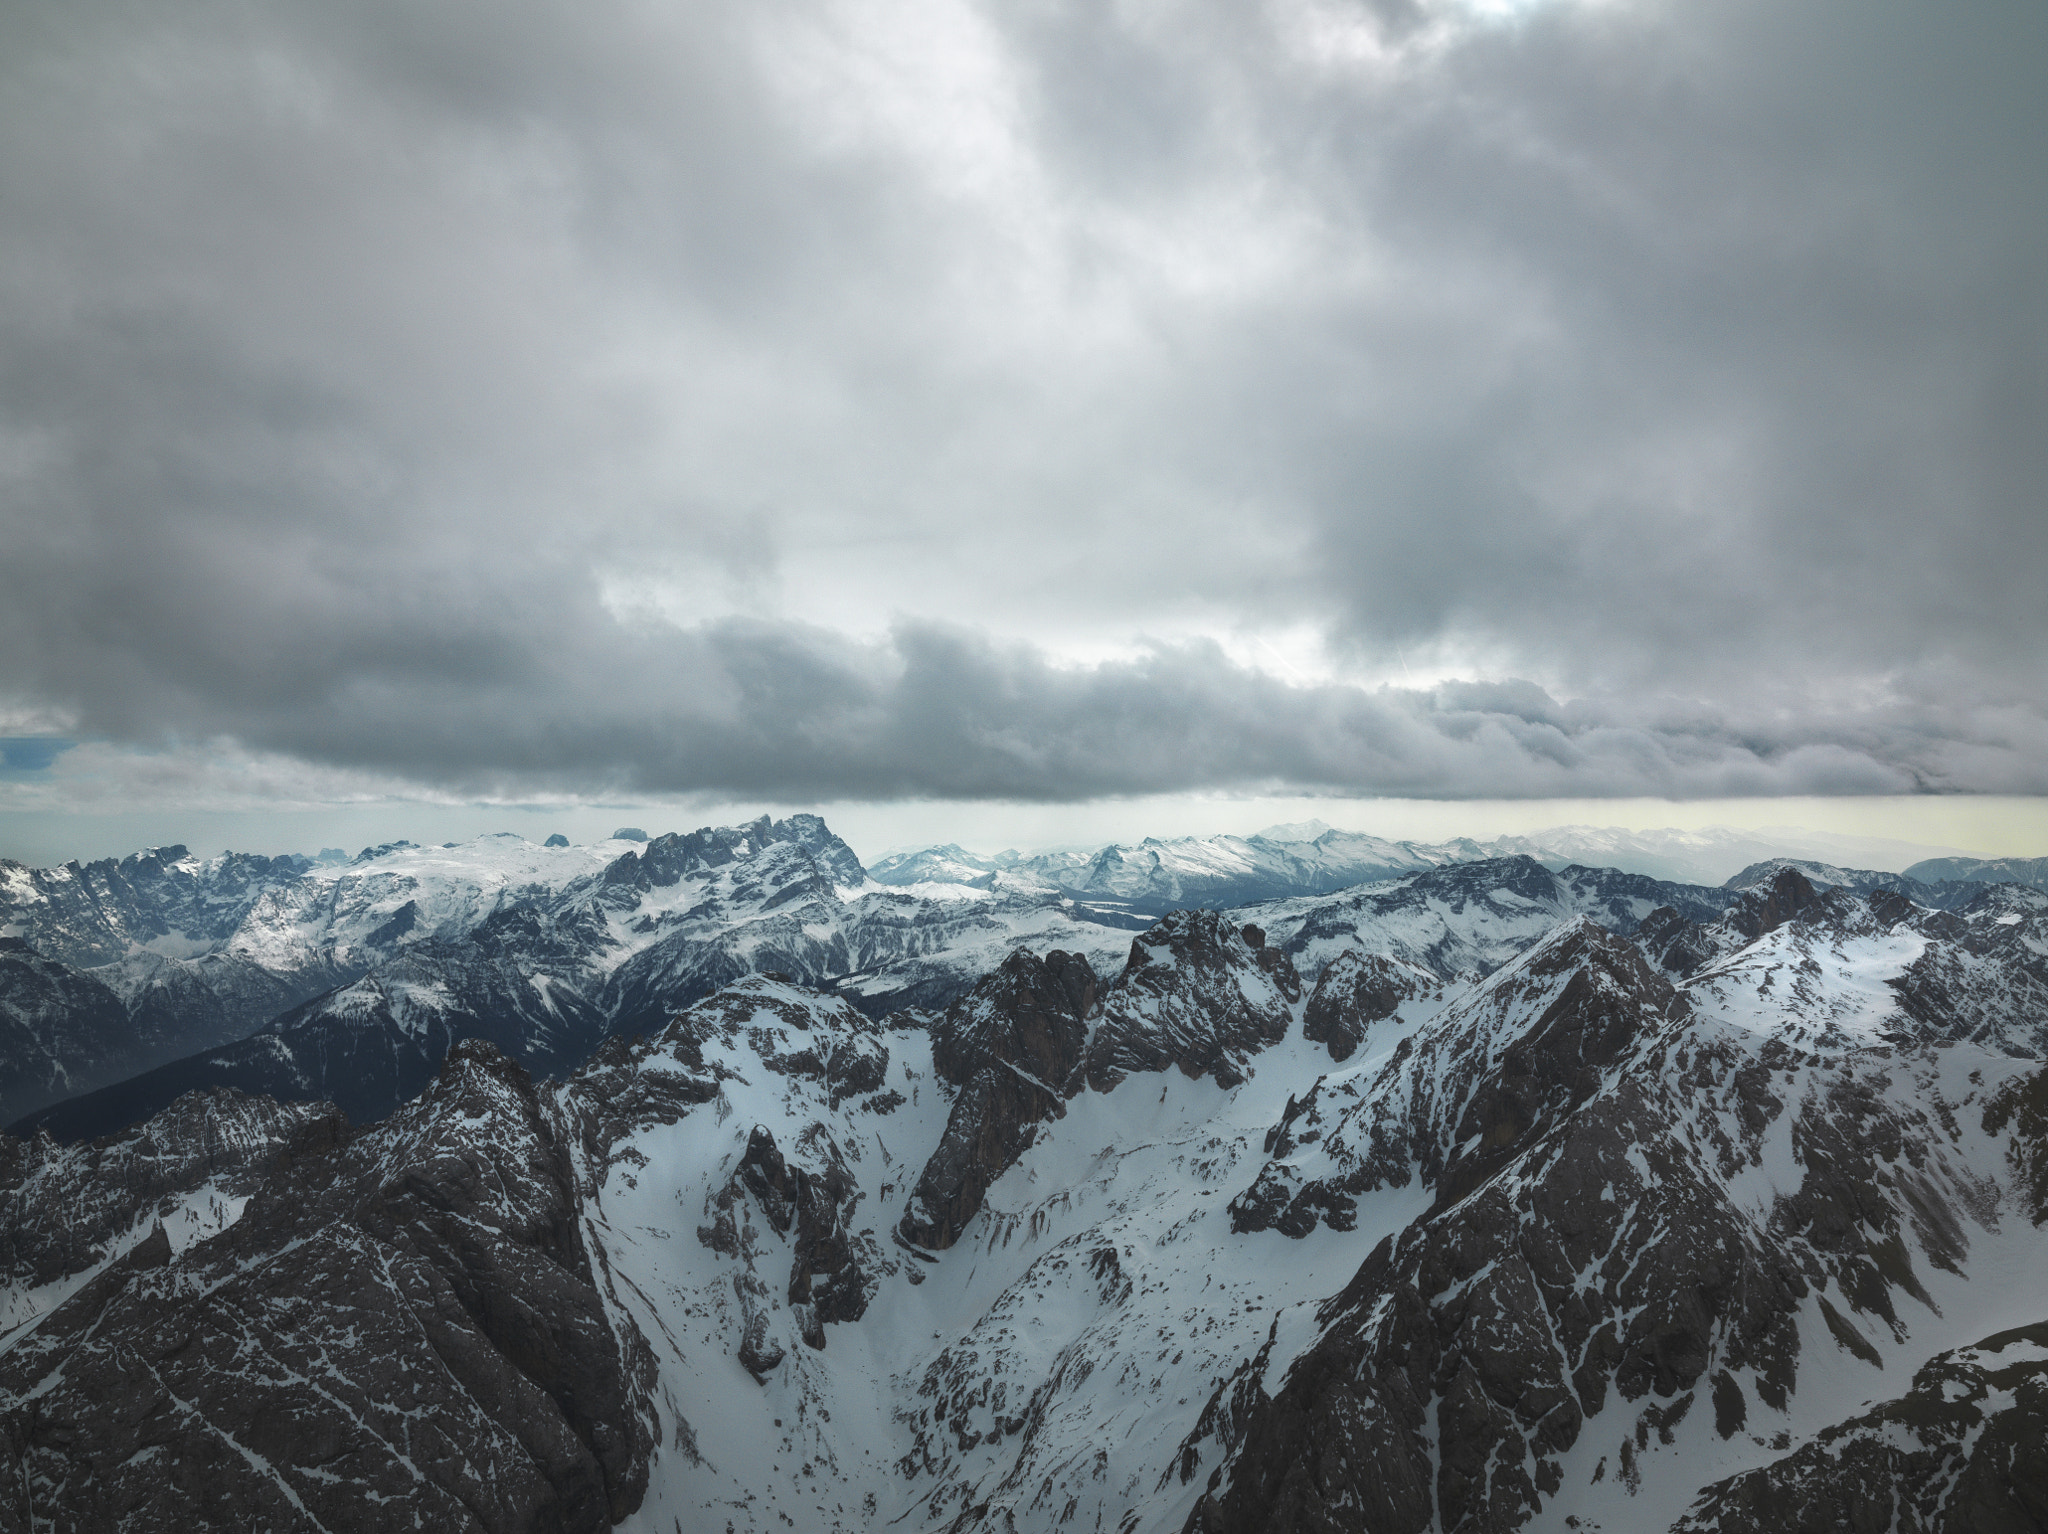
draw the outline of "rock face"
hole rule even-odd
[[[1434,976],[1385,957],[1348,950],[1339,953],[1325,968],[1309,998],[1303,1018],[1303,1036],[1327,1045],[1332,1061],[1342,1064],[1363,1045],[1373,1024],[1394,1017],[1401,1002],[1433,986]]]
[[[1909,1392],[1824,1431],[1794,1455],[1707,1488],[1699,1504],[1673,1526],[1674,1534],[1789,1534],[1819,1528],[1953,1531],[2038,1529],[2048,1522],[2048,1321],[1989,1336],[1971,1347],[1943,1353],[1917,1370]]]
[[[903,1239],[932,1251],[948,1249],[978,1211],[990,1184],[1013,1164],[1044,1121],[1062,1116],[1064,1100],[1078,1084],[1088,1023],[1097,996],[1097,980],[1085,958],[1055,949],[1042,960],[1020,948],[932,1026],[932,1056],[935,1072],[959,1089],[942,1138],[916,1184],[898,1229]]]
[[[1905,1091],[1882,1059],[1832,1061],[1701,1016],[1626,945],[1588,925],[1561,931],[1396,1055],[1368,1082],[1328,1083],[1276,1130],[1274,1156],[1241,1204],[1240,1225],[1299,1234],[1357,1197],[1416,1176],[1433,1195],[1425,1215],[1385,1243],[1322,1313],[1324,1332],[1269,1393],[1264,1359],[1216,1395],[1194,1450],[1212,1434],[1230,1455],[1188,1523],[1193,1530],[1517,1528],[1585,1472],[1583,1437],[1598,1418],[1606,1451],[1594,1472],[1633,1493],[1652,1442],[1667,1446],[1688,1412],[1730,1439],[1756,1410],[1784,1414],[1816,1342],[1871,1363],[1931,1308],[1927,1272],[1961,1270],[1974,1220],[1989,1214],[1950,1108]],[[1803,1172],[1759,1205],[1742,1194],[1778,1142],[1797,1146]],[[1940,1073],[1931,1059],[1918,1072],[1923,1091]]]
[[[161,1226],[0,1355],[0,1400],[7,1401],[5,1489],[12,1524],[150,1529],[362,1527],[380,1499],[398,1499],[410,1516],[446,1529],[607,1528],[640,1502],[650,1435],[634,1371],[645,1345],[616,1331],[584,1246],[569,1164],[525,1073],[485,1043],[457,1046],[430,1090],[377,1131],[329,1146],[297,1147],[225,1232],[175,1255]]]
[[[1286,1035],[1291,1005],[1300,999],[1301,983],[1288,956],[1265,943],[1265,933],[1255,926],[1234,927],[1225,915],[1210,911],[1175,912],[1133,941],[1126,967],[1104,991],[1101,1019],[1087,1048],[1083,1069],[1090,1089],[1107,1092],[1128,1074],[1177,1068],[1190,1077],[1209,1075],[1226,1088],[1242,1083],[1252,1056]]]
[[[1064,1101],[1084,1089],[1109,1092],[1128,1075],[1176,1068],[1189,1077],[1209,1076],[1226,1089],[1244,1082],[1252,1056],[1286,1036],[1302,988],[1290,962],[1253,926],[1235,927],[1217,912],[1193,911],[1170,915],[1133,940],[1125,969],[1100,992],[1086,959],[1055,950],[1042,961],[1021,949],[933,1026],[934,1069],[959,1088],[943,1137],[916,1185],[897,1229],[901,1239],[928,1250],[946,1250],[980,1210],[988,1189],[1030,1145],[1041,1123],[1064,1116]]]
[[[332,1145],[347,1132],[343,1119],[328,1105],[285,1104],[232,1092],[192,1094],[150,1120],[104,1141],[62,1147],[44,1136],[26,1141],[0,1135],[0,1335],[53,1309],[75,1288],[117,1260],[153,1230],[162,1229],[177,1252],[226,1228],[271,1173],[275,1160],[293,1150]]]

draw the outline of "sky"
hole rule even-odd
[[[875,843],[1073,841],[1251,828],[1311,800],[1357,828],[1819,823],[1994,853],[2048,853],[2048,96],[2048,8],[1799,0],[1094,0],[634,3],[15,0],[0,22],[0,855],[46,859],[172,839],[283,849],[349,827],[364,841],[557,820],[701,822],[749,807],[827,806]]]

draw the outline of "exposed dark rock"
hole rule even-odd
[[[280,1157],[323,1154],[339,1145],[349,1133],[345,1118],[329,1104],[286,1104],[225,1090],[187,1095],[155,1118],[102,1141],[62,1147],[45,1135],[24,1141],[0,1134],[0,1279],[31,1289],[98,1266],[132,1234],[139,1217],[171,1222],[181,1244],[194,1235],[209,1235],[226,1223],[231,1202],[248,1196],[277,1171]],[[186,1195],[208,1194],[199,1207],[187,1205]]]
[[[1384,957],[1346,950],[1331,961],[1320,977],[1305,1009],[1303,1028],[1304,1037],[1326,1044],[1335,1063],[1348,1060],[1364,1041],[1371,1024],[1392,1017],[1402,1001],[1415,994],[1428,977]]]
[[[1927,1534],[2024,1533],[2048,1526],[2048,1321],[1991,1336],[1971,1347],[1938,1355],[1916,1372],[1910,1392],[1823,1431],[1813,1442],[1774,1463],[1707,1488],[1700,1502],[1675,1527],[1674,1534],[1799,1534],[1819,1529],[1923,1531]]]
[[[2048,1069],[2042,1069],[2009,1086],[1991,1099],[1984,1109],[1983,1124],[1986,1133],[2003,1134],[2011,1128],[2011,1158],[2029,1198],[2025,1210],[2035,1226],[2048,1225]]]
[[[1023,1153],[1039,1122],[1064,1115],[1063,1098],[1080,1069],[1089,1013],[1096,999],[1096,979],[1085,958],[1055,950],[1041,959],[1019,948],[932,1027],[934,1069],[960,1087],[944,1132],[911,1195],[898,1231],[906,1241],[933,1251],[949,1248],[980,1208],[989,1186]]]
[[[482,1041],[458,1044],[429,1091],[378,1130],[281,1164],[233,1227],[170,1262],[168,1244],[153,1237],[43,1321],[0,1359],[0,1400],[11,1401],[0,1451],[0,1505],[25,1527],[29,1508],[61,1527],[151,1530],[378,1526],[388,1503],[438,1529],[604,1529],[639,1505],[654,1431],[644,1342],[615,1332],[582,1243],[568,1164],[524,1072]]]
[[[1291,1018],[1288,1004],[1300,996],[1301,985],[1291,962],[1280,950],[1252,943],[1217,912],[1185,911],[1171,914],[1133,941],[1127,966],[1103,991],[1101,1020],[1084,1060],[1085,1082],[1096,1091],[1109,1091],[1127,1074],[1177,1068],[1190,1077],[1211,1076],[1224,1088],[1242,1083],[1252,1056],[1285,1037]]]
[[[1686,918],[1671,906],[1658,907],[1645,917],[1633,935],[1634,941],[1655,967],[1676,978],[1686,978],[1715,956],[1715,949],[1701,924]]]
[[[765,1382],[766,1375],[783,1363],[786,1354],[781,1344],[768,1335],[768,1323],[765,1315],[758,1313],[748,1315],[737,1356],[742,1365],[758,1380]]]
[[[818,1349],[826,1346],[823,1324],[859,1321],[875,1289],[875,1276],[865,1267],[863,1246],[855,1239],[853,1221],[862,1192],[830,1137],[820,1132],[810,1136],[814,1153],[824,1162],[821,1171],[795,1170],[796,1228],[788,1300],[792,1306],[804,1307],[805,1340]]]
[[[1824,897],[1797,867],[1787,866],[1780,869],[1767,887],[1744,892],[1724,918],[1727,925],[1748,939],[1755,939],[1821,904]]]
[[[1751,1370],[1779,1403],[1792,1382],[1805,1277],[1730,1206],[1684,1136],[1656,1062],[1686,1017],[1671,990],[1626,944],[1588,925],[1559,934],[1497,980],[1472,1017],[1495,1035],[1490,1045],[1451,1033],[1443,1047],[1492,1056],[1466,1091],[1445,1087],[1454,1113],[1409,1096],[1408,1107],[1445,1147],[1430,1214],[1381,1246],[1323,1314],[1326,1330],[1268,1399],[1260,1358],[1220,1391],[1189,1449],[1213,1434],[1232,1455],[1190,1521],[1190,1530],[1515,1528],[1536,1510],[1563,1454],[1614,1395],[1634,1406],[1641,1430],[1669,1436],[1704,1385],[1710,1362]],[[1275,1151],[1286,1152],[1309,1106],[1293,1106],[1275,1133]],[[1726,1421],[1737,1408],[1717,1386],[1717,1412]],[[1728,1079],[1701,1066],[1699,1091]],[[1418,1058],[1417,1076],[1434,1078],[1438,1067]],[[1275,1226],[1295,1207],[1266,1212]]]

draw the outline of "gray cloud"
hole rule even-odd
[[[1505,25],[1420,6],[927,9],[897,35],[828,5],[603,12],[553,5],[134,7],[110,3],[13,7],[0,40],[0,692],[79,737],[148,745],[215,738],[444,785],[1055,799],[1244,784],[1444,797],[2047,791],[2048,204],[2039,194],[2041,12],[1751,3],[1539,5]],[[1296,686],[1247,670],[1211,643],[1293,627],[1325,636],[1333,679]],[[1387,689],[1373,679],[1422,657],[1468,681]]]
[[[1698,702],[1630,696],[1561,702],[1531,682],[1449,683],[1428,689],[1288,684],[1236,664],[1211,643],[1157,647],[1136,659],[1076,667],[968,632],[909,623],[870,645],[795,625],[736,619],[684,633],[592,627],[600,642],[547,651],[508,646],[490,672],[446,664],[374,669],[362,652],[340,656],[327,685],[253,705],[191,692],[173,710],[190,738],[219,730],[261,750],[488,796],[570,789],[627,796],[714,792],[792,799],[912,797],[1055,800],[1229,787],[1434,798],[1694,797],[1946,791],[2048,792],[2048,733],[2035,712],[1929,702],[1790,719],[1766,709],[1738,716]]]

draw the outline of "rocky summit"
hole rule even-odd
[[[2029,1530],[2048,1523],[2048,895],[2017,881],[1931,887],[1788,863],[1714,889],[1507,856],[1399,869],[1371,884],[1141,918],[1005,883],[874,882],[813,817],[690,836],[497,851],[504,880],[486,888],[465,849],[371,849],[353,863],[218,876],[171,851],[53,881],[0,957],[40,1093],[136,1044],[137,1015],[107,967],[186,942],[150,889],[283,986],[328,982],[234,1040],[152,1069],[91,1135],[71,1134],[63,1097],[0,1142],[0,1530],[201,1529],[1273,1531]]]

